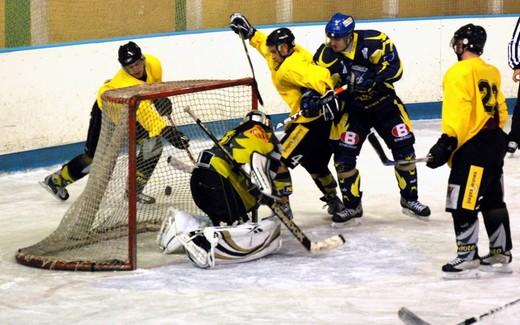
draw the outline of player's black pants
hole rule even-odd
[[[513,113],[512,117],[511,130],[509,134],[509,140],[514,141],[518,143],[520,143],[520,85],[519,85],[516,103]]]
[[[205,212],[212,221],[215,226],[219,226],[222,222],[228,225],[232,225],[236,220],[240,223],[244,222],[248,220],[246,209],[239,195],[233,187],[230,181],[223,177],[215,171],[204,167],[198,167],[193,170],[190,181],[190,185],[193,199],[196,204],[201,210]]]

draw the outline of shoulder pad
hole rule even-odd
[[[331,66],[339,60],[340,56],[331,49],[324,44],[322,44],[318,49],[315,54],[313,58],[314,62],[318,65],[322,66],[327,67]]]

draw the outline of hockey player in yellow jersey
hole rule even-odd
[[[280,248],[280,221],[276,218],[272,217],[253,223],[249,222],[248,213],[264,202],[261,198],[265,195],[283,203],[282,208],[287,215],[292,216],[288,203],[288,197],[292,192],[291,176],[281,161],[282,148],[274,133],[270,117],[260,111],[250,111],[239,126],[228,131],[219,141],[226,153],[217,145],[200,153],[196,167],[192,172],[190,183],[193,200],[208,218],[191,216],[184,212],[176,210],[170,212],[158,236],[158,243],[165,253],[171,253],[182,245],[186,250],[188,256],[193,263],[202,268],[211,267],[218,263],[250,261],[274,252]]]
[[[486,39],[486,31],[480,26],[469,24],[463,26],[456,31],[450,43],[459,60],[446,73],[443,80],[442,135],[429,152],[430,160],[426,165],[431,168],[436,168],[448,162],[451,168],[448,184],[446,211],[451,212],[453,220],[457,247],[457,257],[443,266],[442,270],[445,277],[450,278],[470,277],[475,276],[477,267],[484,271],[511,272],[510,268],[512,244],[508,211],[503,198],[503,166],[507,143],[507,134],[502,130],[508,117],[507,108],[501,88],[501,81],[498,69],[481,59]],[[479,257],[478,248],[479,223],[477,217],[479,210],[482,214],[484,223],[489,239],[489,254]]]
[[[113,78],[102,85],[98,92],[96,101],[92,107],[87,138],[85,145],[84,152],[62,166],[60,170],[46,177],[41,185],[60,200],[67,200],[69,196],[66,186],[80,179],[89,173],[90,168],[96,149],[101,130],[101,118],[102,104],[101,95],[108,90],[162,81],[162,67],[159,59],[150,54],[143,54],[139,46],[132,41],[119,47],[118,60],[122,67]],[[137,158],[138,190],[138,200],[142,203],[154,203],[154,198],[142,193],[145,185],[158,161],[162,152],[162,142],[156,137],[161,136],[178,148],[183,149],[188,146],[188,139],[182,133],[172,126],[168,126],[161,116],[171,114],[172,108],[171,102],[167,98],[154,101],[143,101],[136,112],[137,124],[137,135],[140,145],[140,150]]]
[[[249,39],[249,44],[255,48],[265,59],[270,70],[273,83],[281,97],[289,107],[291,116],[300,111],[303,113],[294,121],[286,127],[284,136],[281,141],[283,148],[283,157],[286,165],[292,169],[301,164],[310,174],[323,195],[322,199],[328,206],[328,213],[334,216],[345,208],[336,194],[337,184],[328,167],[329,162],[332,155],[332,148],[329,142],[330,132],[332,121],[339,113],[340,109],[333,90],[334,84],[328,70],[313,63],[311,53],[296,43],[292,32],[286,28],[278,28],[268,35],[254,28],[243,15],[236,13],[230,16],[230,28],[243,39]]]
[[[363,215],[362,202],[361,177],[357,167],[357,158],[366,139],[372,128],[380,135],[391,150],[395,160],[412,160],[415,156],[414,144],[415,140],[410,119],[404,105],[396,93],[393,84],[401,78],[403,69],[396,47],[386,34],[375,30],[355,30],[355,22],[352,16],[336,12],[325,26],[327,41],[319,47],[314,56],[314,61],[319,65],[328,68],[335,79],[349,86],[349,90],[339,96],[344,103],[347,114],[336,124],[334,160],[338,172],[339,184],[343,197],[343,202],[347,210],[332,219],[338,225],[350,223]],[[430,213],[430,208],[418,201],[418,187],[417,170],[415,164],[397,165],[394,170],[401,196],[400,203],[403,213],[426,220]]]

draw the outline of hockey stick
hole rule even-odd
[[[321,251],[332,250],[345,243],[345,239],[341,234],[319,241],[311,241],[303,232],[299,226],[295,224],[293,220],[285,213],[278,202],[271,198],[266,196],[265,199],[268,200],[268,206],[273,210],[275,214],[282,222],[299,242],[311,253],[316,253]],[[238,166],[238,165],[233,157],[206,126],[191,110],[188,106],[183,110],[190,115],[197,124],[219,148],[228,158],[232,164]],[[243,176],[249,179],[249,175],[240,167],[236,169],[243,174]]]
[[[194,164],[196,164],[196,160],[195,160],[193,155],[189,147],[186,147],[185,150],[189,158],[192,162]],[[170,115],[167,115],[167,117],[170,123],[170,125],[176,128],[176,125]]]
[[[303,115],[303,110],[302,112],[301,110],[296,113],[288,117],[281,122],[277,123],[276,128],[277,129],[278,129],[286,125],[291,122],[292,122],[298,118]],[[334,92],[336,96],[348,89],[348,85],[346,84],[344,85],[339,87],[334,90]]]
[[[254,69],[252,63],[245,41],[241,34],[239,34],[239,36],[242,42],[248,61],[252,72],[252,76],[255,90],[258,97],[258,100],[261,106],[263,106],[263,100],[260,94],[257,82],[255,75]]]
[[[172,156],[169,156],[167,159],[167,163],[174,168],[183,172],[191,174],[191,173],[194,168],[194,166],[193,165],[189,165],[176,158]]]
[[[399,160],[395,161],[390,159],[386,156],[385,152],[378,139],[374,132],[372,132],[366,137],[376,152],[384,166],[402,166],[422,162],[427,162],[430,160],[430,156],[408,160]]]
[[[462,325],[473,324],[495,314],[507,308],[520,302],[520,298],[518,298],[501,306],[493,308],[484,313],[480,315],[468,318],[461,322],[457,323],[457,325]],[[430,324],[419,317],[414,313],[405,307],[401,307],[398,312],[399,317],[405,324],[410,325],[428,325]]]

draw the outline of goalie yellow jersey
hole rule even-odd
[[[270,53],[266,44],[267,35],[258,29],[250,40],[250,44],[266,59],[269,68],[271,72],[271,77],[274,85],[282,98],[290,108],[290,114],[292,115],[300,111],[300,105],[302,93],[300,89],[305,88],[314,90],[322,95],[329,89],[334,89],[334,84],[329,71],[325,68],[314,64],[311,53],[297,44],[294,48],[294,52],[289,56],[280,64],[274,61]],[[294,122],[299,123],[304,123],[312,121],[320,117],[308,118],[301,116]]]
[[[501,81],[499,72],[497,68],[485,62],[479,57],[460,61],[455,64],[446,72],[443,82],[442,129],[443,133],[457,138],[457,149],[481,131],[487,123],[491,123],[497,127],[503,128],[508,118],[507,106],[501,88]]]
[[[146,81],[139,80],[128,73],[122,67],[113,78],[107,82],[99,89],[97,98],[98,106],[103,110],[101,97],[103,93],[109,90],[139,85],[147,83],[149,84],[162,81],[162,67],[159,59],[154,56],[149,54],[144,54],[145,59]],[[142,101],[139,106],[136,112],[136,119],[148,133],[150,137],[158,136],[166,125],[165,121],[155,109],[150,101]]]
[[[238,164],[243,165],[249,163],[253,152],[257,152],[272,160],[279,161],[280,157],[281,147],[278,140],[274,134],[274,132],[268,131],[258,123],[250,122],[246,122],[238,127],[227,132],[219,142],[220,142]],[[257,198],[249,193],[248,186],[248,181],[242,173],[234,169],[228,157],[216,146],[209,150],[215,155],[210,162],[210,169],[214,170],[224,177],[228,179],[241,198],[247,211],[249,211],[256,206]],[[271,163],[270,166],[277,166],[277,163]]]

